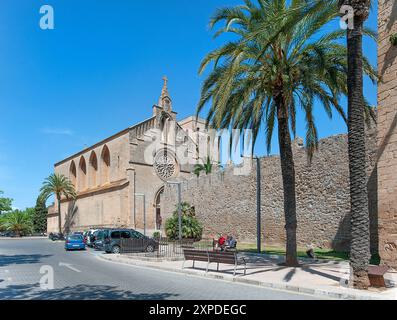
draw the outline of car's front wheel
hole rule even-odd
[[[120,247],[118,246],[113,246],[112,249],[112,251],[110,251],[114,254],[120,254]]]
[[[150,253],[154,252],[154,246],[152,245],[148,245],[146,248],[146,252]]]

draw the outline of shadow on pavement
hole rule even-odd
[[[40,263],[42,259],[51,257],[53,255],[32,254],[30,255],[0,255],[0,267],[4,267],[9,265],[18,264],[31,264]]]
[[[163,300],[175,298],[179,295],[167,293],[134,293],[130,291],[122,290],[114,286],[96,285],[80,285],[45,291],[41,290],[38,285],[11,285],[4,288],[0,288],[0,300]]]

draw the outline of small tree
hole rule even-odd
[[[185,202],[181,204],[182,218],[182,238],[187,239],[191,239],[200,240],[202,237],[203,228],[201,224],[196,217],[195,212],[195,208],[188,203]],[[179,235],[179,224],[178,205],[176,209],[173,213],[172,217],[168,218],[165,225],[166,233],[167,237],[174,240],[178,239]]]
[[[55,195],[58,205],[58,223],[59,233],[62,233],[61,210],[61,201],[62,195],[68,199],[76,199],[76,192],[73,183],[68,178],[61,174],[53,174],[46,178],[40,191],[41,191],[40,197],[44,200],[42,201],[47,201],[51,195]]]
[[[2,232],[6,230],[5,221],[6,223],[6,215],[3,214],[2,216],[0,213],[0,232]]]
[[[37,199],[33,214],[33,224],[34,232],[39,233],[45,233],[47,229],[47,218],[48,212],[45,201],[40,195]]]
[[[2,197],[3,193],[4,195],[3,191],[0,190],[0,215],[5,212],[8,212],[12,210],[12,202],[13,200],[9,198]]]

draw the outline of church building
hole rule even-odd
[[[55,173],[64,175],[70,179],[74,185],[77,193],[77,198],[73,201],[65,198],[61,200],[61,213],[62,225],[65,232],[86,230],[91,228],[110,227],[128,227],[144,232],[151,236],[155,230],[164,230],[166,217],[162,211],[162,197],[165,183],[179,181],[192,175],[193,168],[200,158],[199,147],[200,133],[205,134],[205,121],[192,116],[177,122],[177,114],[172,107],[172,100],[168,91],[167,78],[163,78],[164,84],[158,104],[153,106],[153,113],[150,118],[123,130],[55,164]],[[48,224],[48,232],[58,232],[58,224],[57,203],[49,209]]]

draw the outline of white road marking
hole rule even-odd
[[[60,262],[59,265],[61,267],[65,267],[75,272],[80,273],[81,273],[81,271],[71,265],[72,264],[64,263]]]

